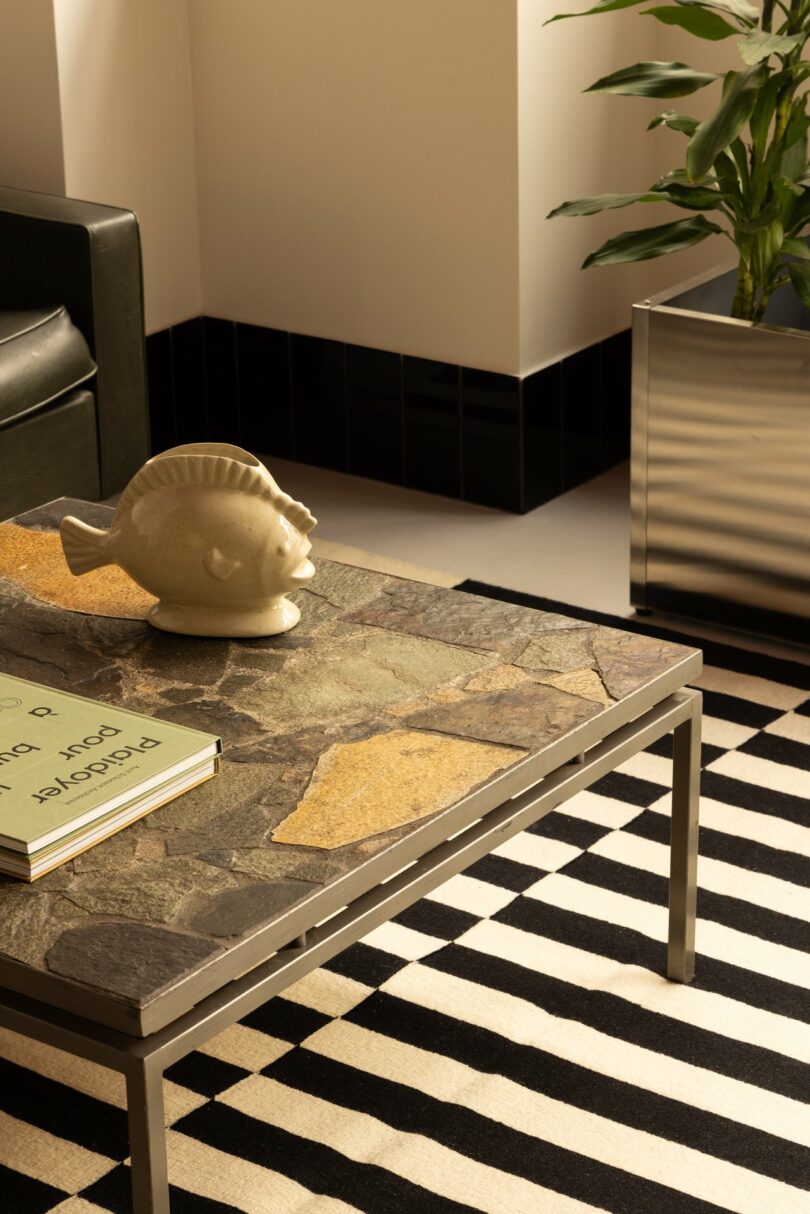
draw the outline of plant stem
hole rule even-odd
[[[747,320],[754,320],[754,280],[745,262],[741,259],[739,264],[736,290],[732,306],[732,318]]]

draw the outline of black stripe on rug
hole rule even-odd
[[[493,920],[631,966],[641,966],[653,972],[661,972],[664,960],[664,945],[639,932],[536,900],[519,896],[492,916]],[[693,984],[695,988],[713,992],[776,1014],[810,1023],[810,991],[707,956],[701,955],[699,970]]]
[[[370,1163],[358,1163],[339,1152],[312,1140],[298,1136],[218,1102],[211,1102],[180,1120],[173,1129],[219,1150],[280,1173],[301,1184],[314,1193],[338,1199],[369,1214],[379,1214],[383,1211],[412,1211],[427,1214],[468,1214],[469,1208],[405,1180],[383,1167]]]
[[[0,1164],[0,1195],[3,1210],[10,1214],[46,1214],[67,1198],[68,1194],[38,1180],[6,1167]]]
[[[441,1057],[449,1057],[479,1073],[502,1076],[517,1085],[578,1108],[697,1150],[706,1150],[733,1163],[800,1186],[807,1184],[806,1154],[801,1147],[740,1123],[624,1082],[533,1047],[510,1041],[506,1025],[503,1036],[479,1027],[470,1026],[434,1010],[378,992],[347,1015],[349,1022]],[[297,1088],[292,1055],[273,1065],[265,1072]],[[390,1099],[399,1102],[403,1092],[390,1093]],[[496,1161],[481,1159],[501,1167]]]
[[[810,1090],[810,1067],[776,1052],[645,1009],[609,992],[585,988],[575,984],[457,944],[453,944],[423,959],[420,964],[532,1003],[552,1015],[587,1025],[607,1035],[645,1048],[789,1097],[804,1103]]]

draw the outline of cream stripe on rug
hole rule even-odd
[[[524,895],[553,906],[633,930],[663,943],[667,940],[668,912],[666,907],[653,904],[554,872],[526,890]],[[696,932],[696,946],[701,954],[779,980],[790,974],[792,983],[810,988],[810,955],[745,933],[702,917],[698,922]]]
[[[311,1192],[284,1175],[207,1145],[181,1133],[170,1131],[167,1138],[170,1183],[210,1200],[222,1202],[247,1214],[357,1214],[356,1208],[334,1198]]]
[[[700,803],[700,823],[703,828],[715,830],[773,848],[810,858],[810,827],[730,805],[702,796]],[[671,811],[671,794],[667,794],[649,806],[650,810],[670,816]]]
[[[723,995],[670,983],[659,975],[640,967],[626,965],[547,938],[540,938],[502,924],[484,920],[460,937],[458,943],[474,950],[493,955],[587,989],[607,991],[634,1004],[694,1026],[810,1063],[810,1025],[733,1000]],[[514,1018],[518,1016],[524,1032],[534,1033],[532,1026],[545,1016],[540,1010],[512,996],[501,995],[461,979],[449,979],[443,987],[431,969],[431,981],[423,986],[432,1006],[438,990],[457,991],[445,1011],[465,1021],[484,1024],[475,1018],[489,1008],[489,1015],[503,1018],[501,1022],[509,1025],[509,1036],[516,1040],[528,1040],[537,1045],[536,1039],[515,1036]],[[416,978],[416,965],[388,980],[381,989],[404,998],[400,985]],[[488,1019],[486,1026],[497,1032],[497,1020]],[[409,996],[418,1002],[416,991]]]
[[[699,882],[702,888],[723,895],[759,905],[785,915],[810,920],[810,892],[805,888],[766,874],[740,868],[727,862],[701,856],[699,860]],[[625,832],[614,832],[596,843],[590,850],[592,854],[666,877],[669,871],[669,847]]]
[[[598,1073],[769,1133],[777,1134],[801,1145],[807,1145],[810,1127],[807,1108],[797,1101],[606,1034],[577,1021],[558,1018],[515,997],[488,990],[471,1002],[473,983],[423,967],[408,967],[384,985],[387,993],[495,1033],[504,1034],[509,1040],[533,1047]],[[328,1031],[324,1028],[312,1040],[316,1042]],[[364,1065],[363,1055],[359,1055],[354,1065]]]
[[[403,1083],[445,1102],[456,1103],[521,1132],[529,1125],[543,1125],[545,1138],[559,1146],[715,1204],[732,1201],[728,1208],[739,1214],[761,1214],[767,1210],[779,1210],[781,1214],[800,1214],[796,1191],[789,1186],[682,1145],[611,1120],[522,1087],[502,1076],[481,1074],[457,1062],[338,1022],[316,1034],[307,1047],[350,1066],[356,1066],[397,1083]],[[801,1106],[794,1106],[794,1117]]]
[[[489,1214],[528,1214],[543,1209],[544,1202],[558,1214],[592,1214],[592,1207],[461,1155],[423,1136],[398,1132],[372,1116],[344,1108],[338,1118],[331,1103],[260,1076],[253,1076],[230,1090],[223,1098],[225,1103],[252,1117],[273,1122],[290,1132],[320,1142],[356,1161],[374,1163],[415,1184]]]

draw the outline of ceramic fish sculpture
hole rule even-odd
[[[266,636],[286,632],[300,620],[300,608],[284,596],[314,576],[308,533],[317,523],[306,507],[281,491],[267,469],[252,454],[230,444],[200,443],[172,448],[150,459],[131,480],[121,496],[108,532],[67,516],[60,526],[62,545],[70,571],[76,576],[109,564],[119,565],[143,588],[159,599],[149,613],[149,621],[159,629],[183,634],[226,637]]]

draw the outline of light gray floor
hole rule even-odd
[[[376,552],[390,558],[456,574],[459,581],[468,578],[624,617],[633,614],[629,599],[629,490],[627,465],[623,465],[525,515],[521,516],[270,457],[265,460],[283,489],[306,504],[318,519],[317,535],[322,539]],[[810,663],[810,652],[804,649],[656,614],[652,620],[697,637],[713,638]]]

